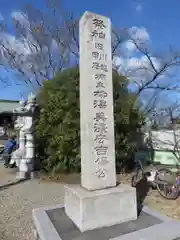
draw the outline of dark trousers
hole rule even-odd
[[[10,155],[6,153],[4,153],[2,154],[2,158],[4,161],[4,165],[8,165],[10,161]]]

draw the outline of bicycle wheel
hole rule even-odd
[[[166,168],[161,168],[163,169],[159,169],[156,174],[155,181],[157,185],[157,189],[159,193],[163,198],[168,199],[174,200],[178,198],[179,192],[178,188],[175,185],[175,178],[174,174],[171,170]]]

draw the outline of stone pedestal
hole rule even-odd
[[[116,187],[100,190],[93,191],[89,191],[83,188],[79,185],[65,185],[65,211],[67,215],[75,224],[79,228],[81,232],[98,228],[115,225],[124,222],[137,219],[137,212],[136,189],[127,185],[121,184]]]
[[[18,180],[22,180],[26,179],[26,172],[24,171],[18,171],[16,174],[16,179]]]
[[[32,133],[30,132],[29,131],[26,135],[26,157],[25,155],[26,159],[26,162],[28,170],[27,174],[30,176],[34,169],[34,154],[35,156],[34,151],[34,137]]]

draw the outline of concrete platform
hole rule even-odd
[[[41,240],[90,240],[94,239],[103,240],[158,240],[180,240],[180,222],[161,215],[158,213],[153,211],[147,207],[143,207],[141,212],[137,220],[127,222],[119,224],[109,227],[104,227],[100,229],[92,230],[82,233],[76,226],[69,218],[65,213],[63,204],[58,206],[41,208],[33,210],[33,218],[36,231],[36,239]]]
[[[83,188],[78,184],[72,184],[70,185],[65,185],[65,212],[67,215],[75,224],[79,229],[82,232],[89,230],[97,229],[103,227],[107,227],[119,224],[125,222],[137,219],[137,204],[136,189],[128,185],[120,184],[115,187],[92,191],[89,191]]]

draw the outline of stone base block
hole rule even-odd
[[[103,227],[106,227],[133,220],[137,220],[137,210],[136,189],[124,184],[121,184],[116,187],[100,190],[93,191],[89,191],[83,188],[79,185],[65,185],[65,211],[67,215],[74,223],[79,229],[82,232]]]
[[[23,171],[20,172],[19,170],[16,174],[16,179],[18,180],[22,180],[26,179],[26,172],[21,172]]]

